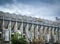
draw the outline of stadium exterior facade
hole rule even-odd
[[[60,40],[60,26],[59,25],[60,25],[60,23],[59,22],[49,21],[50,20],[40,19],[40,18],[31,17],[31,16],[22,16],[22,15],[16,15],[16,14],[5,13],[0,11],[0,35],[2,31],[1,31],[1,28],[3,30],[6,26],[9,30],[10,31],[10,34],[13,34],[15,31],[19,30],[22,34],[25,34],[27,38],[27,39],[30,38],[31,40],[35,38],[37,39],[42,36],[47,34],[46,33],[53,34],[53,35],[56,34],[58,36],[56,37],[57,39],[56,39],[56,42],[57,40]],[[29,33],[30,32],[30,34]],[[31,36],[30,35],[31,34]],[[11,35],[10,36],[11,37]],[[11,30],[12,30],[12,31]],[[14,31],[13,31],[14,30]],[[30,38],[31,37],[31,38]]]

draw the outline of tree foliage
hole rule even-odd
[[[21,34],[17,33],[14,33],[14,37],[13,35],[11,39],[12,44],[27,44],[26,38]]]

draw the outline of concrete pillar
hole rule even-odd
[[[52,31],[51,36],[51,40],[54,44],[55,40],[54,41],[55,38],[54,32],[55,28],[53,27],[51,31]]]
[[[33,23],[30,30],[32,35],[31,39],[33,40],[34,38],[34,25]]]
[[[43,26],[41,26],[40,31],[41,35],[43,32]]]
[[[43,26],[41,26],[40,29],[40,38],[41,42],[45,43],[43,42],[45,42],[44,39],[44,32],[43,32],[45,27]]]
[[[52,29],[52,35],[54,35],[54,26]]]
[[[17,20],[14,27],[14,32],[17,32]]]
[[[50,39],[49,41],[51,41],[51,27],[49,27],[48,32],[50,36],[49,40]]]
[[[55,36],[55,41],[59,40],[58,39],[58,28],[55,28],[54,34]]]
[[[23,34],[23,23],[22,21],[20,28],[21,34]]]
[[[44,40],[47,40],[46,33],[47,35],[47,25],[44,29],[44,34],[43,32]]]
[[[43,31],[44,26],[41,26],[40,31],[40,38],[43,38],[43,34],[44,36]]]
[[[28,22],[26,28],[25,26],[26,35],[27,41],[29,38],[29,29],[28,31],[29,27],[29,26]]]
[[[9,34],[10,40],[10,44],[11,44],[11,19],[8,25]]]
[[[49,37],[49,41],[51,41],[51,27],[48,27],[48,31]]]
[[[35,29],[35,38],[38,39],[38,24]]]
[[[42,27],[39,27],[39,39],[41,34],[40,29]]]
[[[51,27],[49,27],[49,31],[48,29],[49,34],[51,34]]]
[[[49,27],[45,27],[44,32],[45,35],[47,31],[47,29]]]

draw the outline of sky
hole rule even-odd
[[[49,20],[53,20],[51,21],[55,20],[55,17],[60,17],[60,0],[0,0],[0,11],[6,12],[19,14],[29,16],[40,18]]]

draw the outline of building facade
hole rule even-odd
[[[48,43],[49,40],[52,40],[52,36],[56,42],[57,41],[60,40],[60,23],[56,22],[43,19],[33,17],[29,16],[16,15],[16,14],[5,13],[0,11],[0,36],[5,28],[6,28],[10,31],[10,35],[9,33],[11,39],[11,35],[18,30],[22,33],[20,34],[25,34],[25,35],[28,41],[30,38],[31,42],[33,39],[38,39],[42,37],[43,37],[45,41],[46,39]],[[1,39],[1,35],[0,37]],[[49,37],[48,38],[48,36],[49,36]]]

